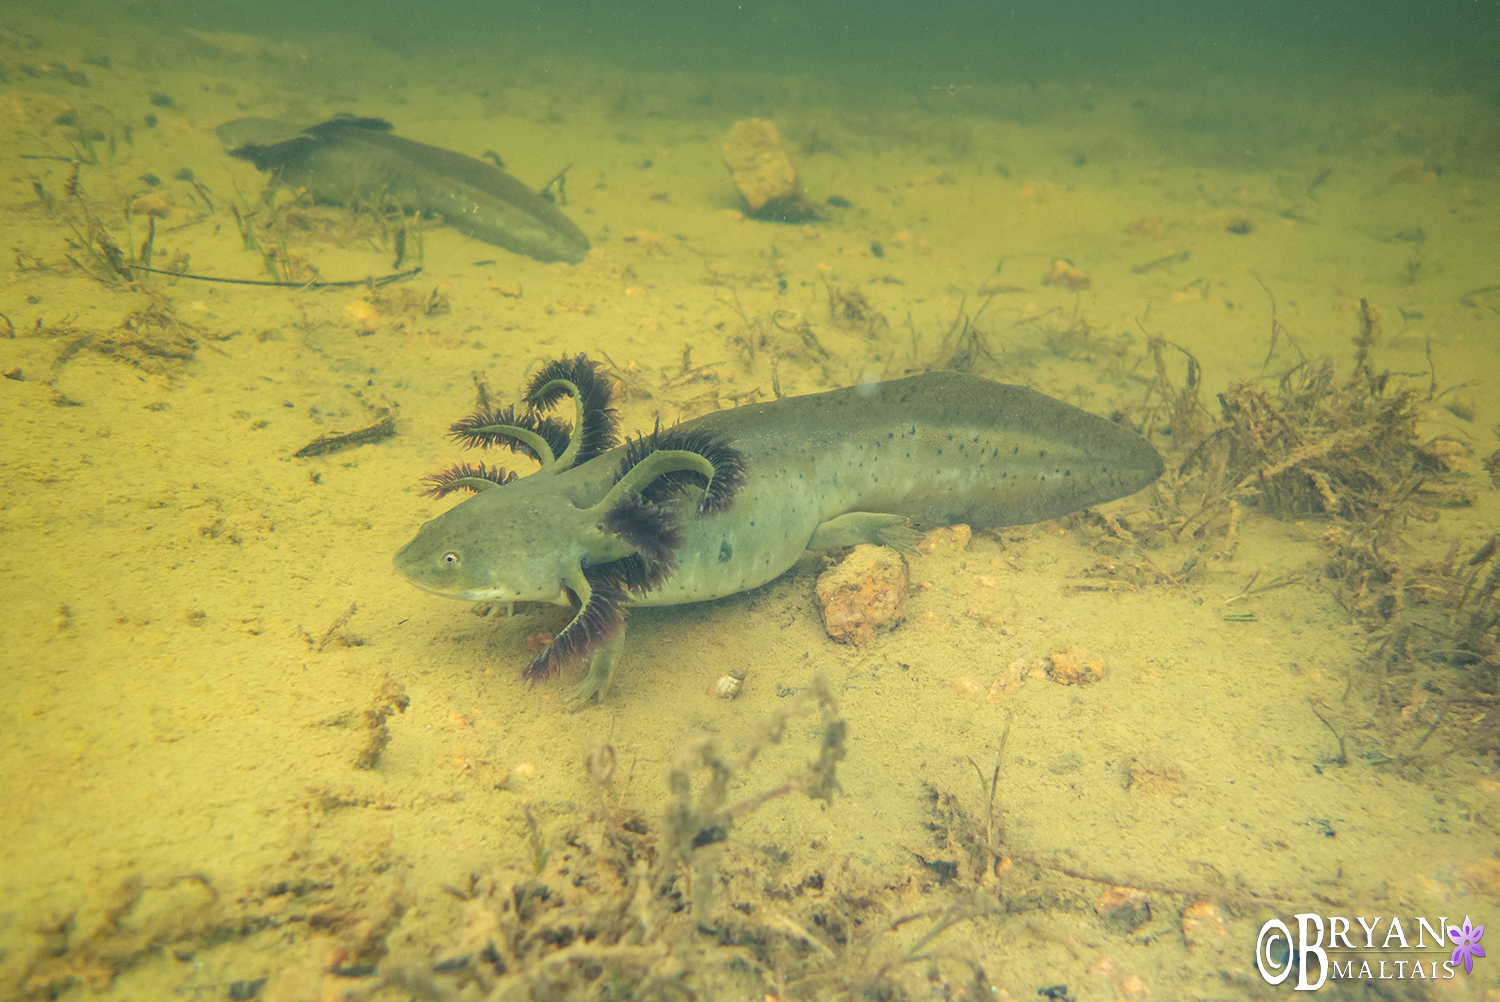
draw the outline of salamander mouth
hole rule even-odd
[[[462,601],[481,602],[486,601],[507,603],[526,601],[564,605],[568,605],[569,601],[560,588],[555,595],[534,595],[521,596],[513,589],[502,587],[478,587],[465,589],[445,588],[407,577],[408,583],[422,591],[442,597]]]

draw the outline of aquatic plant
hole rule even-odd
[[[1326,558],[1318,572],[1259,583],[1253,577],[1237,598],[1301,582],[1325,590],[1370,636],[1370,651],[1347,673],[1342,732],[1320,713],[1341,744],[1337,765],[1347,762],[1346,741],[1354,740],[1369,763],[1414,769],[1460,751],[1483,751],[1500,745],[1500,681],[1500,571],[1495,538],[1481,542],[1454,540],[1442,560],[1422,560],[1406,538],[1410,525],[1435,522],[1444,508],[1463,508],[1471,502],[1458,474],[1468,447],[1444,435],[1424,439],[1418,429],[1421,412],[1444,398],[1434,365],[1425,386],[1411,384],[1374,364],[1379,319],[1369,303],[1361,301],[1352,364],[1346,370],[1332,359],[1302,359],[1274,380],[1240,380],[1218,395],[1219,413],[1213,416],[1201,402],[1198,364],[1189,352],[1158,337],[1149,342],[1157,374],[1144,405],[1128,417],[1170,439],[1177,447],[1150,509],[1120,527],[1136,545],[1158,537],[1177,543],[1197,542],[1201,554],[1220,561],[1232,559],[1242,518],[1256,514],[1283,520],[1322,518],[1319,540]],[[1168,378],[1167,349],[1175,349],[1187,358],[1187,378],[1181,387]],[[1164,575],[1175,582],[1191,573],[1195,556],[1178,575]],[[1273,317],[1272,348],[1284,332]]]

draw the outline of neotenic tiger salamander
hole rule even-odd
[[[754,588],[786,572],[805,551],[869,542],[909,549],[921,535],[916,525],[1003,526],[1041,521],[1131,494],[1154,482],[1164,469],[1159,453],[1131,430],[1035,391],[954,372],[935,372],[720,411],[620,444],[607,383],[584,354],[550,363],[531,382],[521,410],[495,407],[483,392],[476,412],[451,427],[454,437],[470,447],[504,446],[538,460],[541,470],[522,478],[494,466],[462,464],[426,479],[432,496],[470,489],[476,495],[427,523],[394,557],[397,570],[420,589],[470,601],[536,601],[572,605],[576,615],[524,671],[533,681],[588,658],[591,670],[574,698],[603,697],[622,649],[624,614],[629,605],[666,605],[710,600]],[[564,396],[573,398],[576,414],[572,427],[547,414]]]

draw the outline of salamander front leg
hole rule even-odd
[[[580,708],[596,697],[601,704],[606,697],[611,682],[614,669],[623,653],[624,645],[624,636],[623,631],[607,644],[595,650],[591,658],[589,671],[583,682],[573,691],[569,702]]]
[[[585,659],[590,661],[590,673],[577,695],[580,699],[596,693],[602,696],[623,645],[625,607],[628,602],[628,594],[619,582],[594,570],[579,568],[570,572],[563,583],[577,610],[573,619],[532,662],[522,674],[527,680],[533,682],[550,676]]]

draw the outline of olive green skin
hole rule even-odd
[[[306,129],[269,119],[240,119],[220,126],[217,134],[233,156],[253,162],[260,170],[277,172],[282,184],[310,191],[315,201],[349,205],[363,200],[376,205],[389,198],[408,212],[440,215],[449,225],[474,238],[546,262],[581,263],[592,246],[584,233],[552,203],[492,163],[390,134],[388,123],[375,119],[335,119]]]
[[[710,430],[744,456],[745,480],[727,512],[701,516],[690,498],[674,501],[685,542],[676,552],[676,569],[658,588],[630,596],[634,605],[669,605],[709,600],[755,588],[783,574],[810,548],[904,540],[900,526],[967,524],[976,528],[1033,523],[1129,495],[1153,483],[1164,470],[1158,451],[1129,429],[1032,390],[959,373],[938,372],[714,412],[682,426]],[[618,448],[563,472],[528,477],[478,494],[428,522],[395,557],[396,570],[421,589],[461,600],[569,602],[566,590],[583,568],[628,556],[633,551],[600,529],[597,506],[615,483],[621,452]]]

